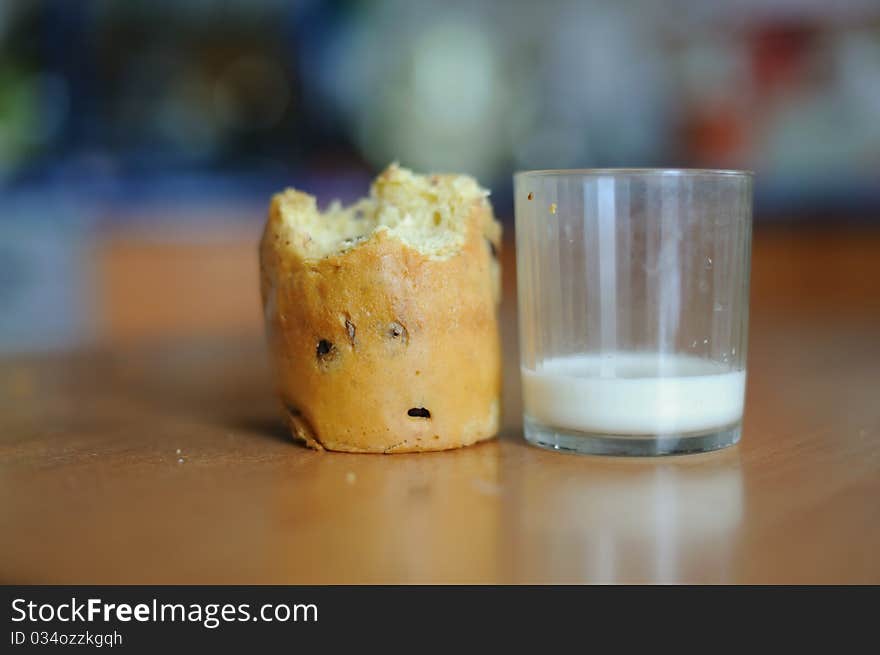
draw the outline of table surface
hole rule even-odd
[[[744,436],[739,446],[713,453],[667,458],[624,459],[558,454],[527,446],[521,438],[511,247],[505,255],[505,423],[501,439],[457,451],[415,455],[356,455],[312,452],[291,443],[278,419],[263,348],[259,335],[183,334],[146,344],[102,345],[72,353],[6,358],[0,366],[0,583],[567,583],[580,582],[815,583],[880,582],[880,240],[876,232],[839,237],[783,232],[758,233],[755,242],[749,375]]]

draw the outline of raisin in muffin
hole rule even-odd
[[[260,248],[262,295],[268,338],[284,412],[293,434],[313,448],[338,451],[390,453],[451,449],[493,437],[498,430],[501,365],[496,309],[500,298],[499,252],[501,231],[485,192],[472,178],[461,175],[417,175],[393,164],[374,181],[369,197],[347,208],[334,203],[324,213],[318,211],[314,197],[291,189],[273,196]]]

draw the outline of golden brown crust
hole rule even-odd
[[[380,230],[351,250],[315,260],[304,260],[284,245],[280,208],[273,202],[261,244],[261,282],[268,336],[279,383],[281,397],[292,433],[312,447],[351,452],[411,452],[455,448],[493,437],[498,430],[501,362],[496,312],[500,231],[487,201],[480,198],[471,211],[465,244],[460,252],[446,259],[431,259]]]

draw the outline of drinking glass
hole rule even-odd
[[[516,247],[525,438],[534,445],[589,454],[658,455],[707,451],[735,444],[740,438],[745,393],[752,210],[752,173],[741,171],[673,169],[592,169],[532,171],[515,174]]]

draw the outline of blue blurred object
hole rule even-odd
[[[0,352],[62,348],[89,341],[93,335],[95,314],[94,279],[91,232],[93,225],[89,217],[92,213],[77,194],[37,191],[31,190],[3,196],[3,218],[0,222]]]

